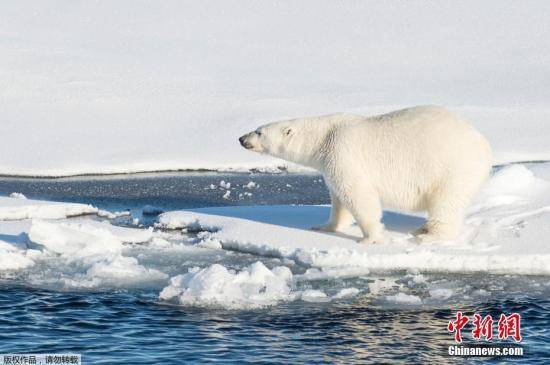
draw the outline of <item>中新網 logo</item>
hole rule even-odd
[[[491,341],[493,338],[495,322],[490,314],[483,317],[479,314],[475,313],[472,320],[461,312],[457,311],[455,320],[449,322],[447,328],[449,332],[453,332],[455,341],[462,344],[462,331],[469,323],[473,324],[474,328],[471,332],[474,340],[484,339],[486,341]],[[513,313],[509,315],[501,314],[496,326],[498,331],[498,339],[505,340],[512,338],[515,342],[519,342],[522,340],[521,333],[521,316],[517,313]]]

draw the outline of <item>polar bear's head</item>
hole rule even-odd
[[[330,129],[331,121],[326,117],[316,117],[314,118],[303,118],[272,123],[261,126],[254,131],[244,135],[239,138],[239,142],[245,148],[257,152],[269,155],[307,166],[316,167],[320,148],[324,143],[326,135]]]

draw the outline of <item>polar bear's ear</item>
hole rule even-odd
[[[283,135],[288,136],[292,134],[292,129],[291,127],[287,127],[283,129]]]

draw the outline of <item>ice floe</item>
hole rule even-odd
[[[160,299],[184,305],[213,306],[221,306],[227,308],[255,308],[275,304],[280,301],[291,299],[291,290],[289,285],[292,275],[289,269],[283,266],[275,267],[272,271],[259,261],[237,272],[221,265],[215,264],[203,269],[197,268],[190,269],[188,273],[171,278],[170,285],[164,288],[159,295]]]
[[[319,290],[312,289],[308,289],[301,292],[300,296],[301,300],[308,302],[326,302],[330,301],[330,298],[323,292]]]
[[[393,304],[412,305],[419,305],[423,302],[422,301],[418,296],[406,294],[402,292],[399,292],[398,294],[386,296],[385,299],[388,302]]]
[[[25,280],[34,285],[44,285],[55,288],[86,288],[142,286],[152,282],[165,281],[168,276],[158,270],[141,266],[136,258],[125,254],[130,246],[143,244],[157,243],[163,239],[151,229],[137,229],[115,226],[106,221],[88,218],[67,218],[93,214],[98,217],[115,216],[121,215],[102,211],[90,205],[29,200],[23,200],[19,198],[0,198],[0,278],[4,273],[31,268],[25,275]]]
[[[340,290],[339,292],[332,296],[333,299],[337,299],[350,298],[355,296],[359,294],[360,292],[360,290],[356,288],[352,287],[350,288],[345,288]]]
[[[478,272],[550,275],[550,246],[546,243],[550,233],[550,182],[538,177],[528,168],[522,165],[513,165],[500,170],[493,176],[472,206],[461,235],[455,242],[438,242],[430,244],[419,244],[407,231],[420,223],[420,218],[402,214],[386,213],[384,222],[389,231],[390,243],[379,245],[359,245],[354,240],[359,234],[357,227],[352,227],[343,234],[326,234],[303,229],[322,222],[323,218],[328,217],[329,207],[319,206],[296,206],[229,208],[212,208],[203,210],[167,212],[159,216],[159,226],[172,229],[184,228],[195,231],[202,231],[202,239],[219,242],[223,248],[263,256],[272,256],[294,260],[299,263],[319,268],[365,268],[371,270],[386,270],[413,269],[431,272]]]
[[[64,203],[23,199],[19,196],[13,197],[0,197],[0,220],[17,220],[38,218],[45,219],[56,219],[88,214],[97,214],[99,210],[91,205],[72,203]]]

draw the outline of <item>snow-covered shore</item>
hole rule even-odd
[[[2,128],[0,139],[0,175],[52,176],[192,169],[246,171],[252,169],[276,171],[286,163],[243,150],[236,138],[263,123],[284,118],[340,112],[375,114],[415,104],[436,104],[448,106],[472,121],[488,138],[494,147],[496,164],[530,160],[550,160],[550,109],[548,105],[550,45],[547,41],[549,2],[532,0],[528,5],[510,1],[474,1],[429,3],[392,1],[376,2],[256,2],[252,1],[196,2],[166,0],[160,3],[63,1],[54,3],[17,1],[0,4],[0,117]]]

